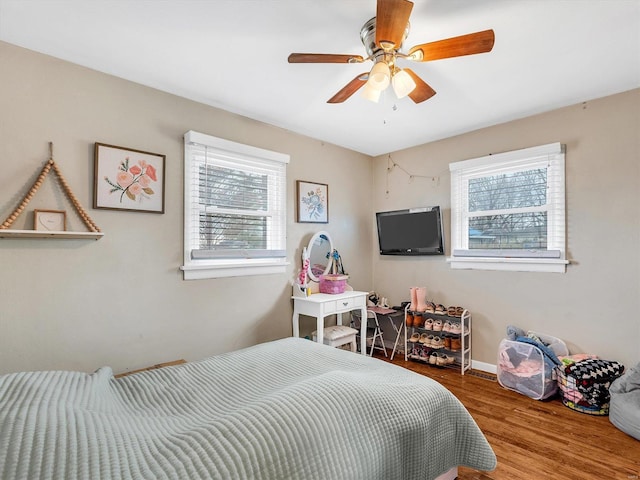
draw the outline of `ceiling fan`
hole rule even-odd
[[[401,69],[397,65],[398,59],[422,62],[488,52],[492,50],[495,38],[493,29],[417,45],[409,49],[408,53],[402,53],[400,49],[409,32],[409,18],[414,4],[407,0],[378,0],[376,16],[367,21],[361,29],[360,36],[368,56],[338,54],[290,53],[288,63],[363,63],[370,60],[375,63],[370,72],[361,73],[334,95],[326,103],[343,103],[364,85],[362,96],[377,103],[382,91],[391,84],[396,95],[399,99],[407,95],[416,103],[420,103],[432,97],[436,92],[414,72],[408,68]]]

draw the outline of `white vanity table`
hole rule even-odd
[[[318,293],[303,297],[293,296],[294,304],[293,321],[293,337],[299,337],[299,316],[300,314],[316,317],[317,342],[322,344],[323,338],[324,320],[326,316],[333,314],[337,314],[337,324],[342,326],[342,313],[349,312],[353,310],[360,310],[361,318],[367,318],[366,307],[366,298],[369,292],[353,291],[347,291],[341,294],[330,294]],[[366,332],[367,322],[361,322],[361,353],[366,354]]]
[[[313,235],[307,247],[303,250],[302,263],[308,260],[309,267],[307,271],[305,283],[302,288],[297,284],[293,286],[293,294],[294,308],[292,320],[294,338],[300,336],[299,325],[299,315],[306,315],[316,318],[316,341],[322,344],[324,340],[324,320],[327,315],[337,314],[337,325],[342,325],[342,314],[354,310],[360,310],[361,318],[367,318],[366,303],[368,292],[354,291],[349,288],[344,293],[332,294],[318,293],[318,287],[319,277],[324,274],[330,273],[333,266],[333,245],[330,235],[325,231],[320,231]],[[367,322],[361,322],[361,353],[366,355],[366,334]]]

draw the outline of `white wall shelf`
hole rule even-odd
[[[104,233],[100,232],[84,232],[62,231],[53,231],[19,230],[0,229],[0,238],[11,239],[37,238],[74,239],[93,239],[98,240],[104,236]]]

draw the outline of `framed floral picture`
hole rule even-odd
[[[298,180],[296,184],[297,212],[297,222],[302,223],[328,223],[328,185]]]
[[[94,202],[93,207],[99,209],[124,210],[155,213],[164,213],[165,189],[165,155],[99,143],[95,143],[94,166]]]

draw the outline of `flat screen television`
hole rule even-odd
[[[376,213],[380,255],[444,255],[444,243],[441,212],[439,206],[427,207]]]

